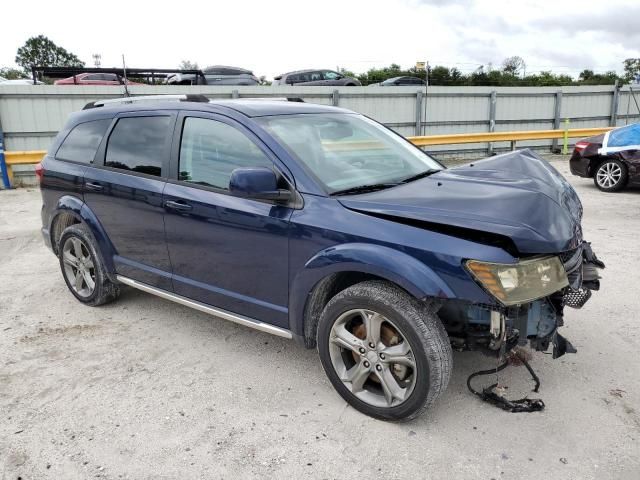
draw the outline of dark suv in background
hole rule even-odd
[[[409,419],[421,413],[446,389],[452,370],[452,348],[485,351],[501,358],[520,343],[545,352],[552,344],[554,358],[574,350],[559,332],[565,306],[580,308],[599,287],[597,268],[603,267],[581,235],[582,207],[575,191],[553,167],[530,151],[512,152],[449,170],[398,135],[369,118],[340,108],[285,101],[210,101],[200,96],[173,96],[170,101],[136,98],[94,103],[70,117],[36,171],[41,180],[43,239],[59,258],[62,275],[73,296],[87,305],[98,306],[116,298],[123,284],[243,325],[295,340],[309,348],[317,347],[323,367],[335,388],[352,406],[373,417],[392,420]]]
[[[390,78],[381,82],[376,85],[383,86],[424,86],[427,84],[424,80],[417,77],[409,76],[405,76],[403,77],[396,77]]]

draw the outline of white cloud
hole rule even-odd
[[[589,5],[577,0],[550,3],[544,0],[453,0],[368,0],[307,2],[288,0],[236,0],[232,2],[142,2],[115,0],[100,4],[75,1],[59,2],[32,0],[28,2],[9,2],[3,6],[3,26],[0,32],[0,66],[13,65],[16,50],[30,36],[43,34],[91,64],[91,53],[102,53],[102,66],[119,66],[123,52],[130,67],[176,67],[182,59],[197,61],[200,65],[225,64],[253,69],[256,74],[270,77],[291,70],[309,67],[325,68],[345,67],[358,72],[395,62],[407,67],[419,59],[468,71],[489,63],[498,66],[506,56],[518,55],[524,58],[530,71],[548,70],[576,74],[584,68],[621,71],[624,58],[640,55],[637,29],[630,18],[638,18],[637,0],[617,0]]]

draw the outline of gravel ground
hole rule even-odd
[[[567,309],[564,333],[580,351],[554,361],[549,355],[535,354],[532,364],[542,380],[540,395],[548,405],[543,413],[515,414],[503,412],[476,399],[465,388],[466,377],[473,371],[495,365],[495,361],[478,354],[454,353],[454,372],[448,391],[426,415],[408,424],[394,424],[373,420],[349,408],[334,391],[323,373],[315,351],[305,350],[292,342],[241,327],[128,288],[117,303],[98,308],[83,307],[66,289],[55,257],[43,246],[39,231],[40,193],[36,190],[0,191],[0,441],[0,479],[163,478],[361,478],[368,475],[386,478],[501,478],[640,479],[640,369],[637,358],[640,341],[638,326],[640,271],[640,190],[608,195],[597,191],[590,180],[570,177],[585,205],[584,232],[608,267],[603,273],[603,287],[582,310]],[[528,393],[531,387],[524,368],[513,367],[501,374],[513,398]],[[568,176],[566,158],[553,163]]]

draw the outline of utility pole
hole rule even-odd
[[[429,61],[426,61],[425,68],[425,87],[424,110],[423,120],[424,119],[423,135],[426,135],[426,131],[427,127],[426,128],[427,116],[428,87],[429,85]]]
[[[426,61],[425,70],[425,81],[427,88],[429,84],[429,61]]]
[[[101,66],[101,54],[97,53],[91,54],[94,61],[94,65],[97,69],[98,68]]]

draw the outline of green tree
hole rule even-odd
[[[471,73],[464,74],[457,69],[436,65],[430,67],[429,84],[436,86],[440,85],[489,86],[554,86],[577,85],[612,85],[618,80],[622,80],[614,70],[603,73],[597,73],[589,69],[584,69],[577,79],[565,74],[557,74],[550,71],[544,71],[524,76],[524,61],[519,57],[511,57],[504,60],[503,69],[497,70],[481,66]],[[400,76],[414,76],[423,79],[425,74],[423,70],[417,71],[414,66],[405,70],[396,64],[381,68],[371,68],[365,73],[356,76],[364,85],[381,82],[389,78]],[[630,81],[636,72],[640,72],[640,59],[627,59],[624,64],[627,77]]]
[[[586,69],[579,74],[579,80],[582,81],[587,81],[591,80],[594,76],[595,75],[593,71],[594,70]]]
[[[624,79],[629,82],[633,80],[636,75],[640,73],[640,58],[628,58],[623,61],[624,75]]]
[[[582,85],[604,85],[615,84],[616,80],[622,80],[615,71],[609,71],[602,74],[595,74],[592,70],[586,69],[579,74],[579,78],[577,84]]]
[[[29,38],[22,47],[17,50],[17,54],[14,61],[25,70],[26,74],[30,74],[32,65],[48,67],[55,66],[82,67],[86,64],[80,60],[77,56],[58,46],[52,41],[43,35]]]
[[[25,77],[24,73],[20,70],[14,68],[8,67],[3,67],[1,68],[0,69],[0,77],[3,77],[10,80],[15,79],[20,79],[25,78]]]
[[[503,62],[503,66],[502,70],[506,73],[514,76],[518,76],[525,71],[526,67],[525,61],[521,58],[523,57],[516,56],[506,58]]]
[[[356,78],[356,74],[349,70],[342,67],[340,67],[337,69],[338,73],[339,73],[346,77],[351,77]]]

